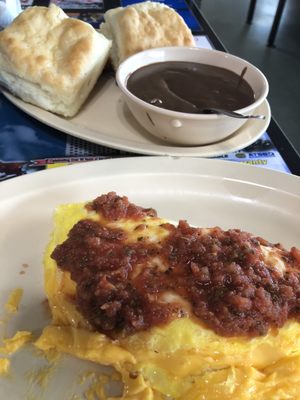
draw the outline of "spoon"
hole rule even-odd
[[[222,109],[216,108],[207,108],[201,110],[201,113],[206,114],[219,114],[229,116],[234,118],[251,119],[259,119],[264,120],[266,117],[263,115],[243,115],[236,112]]]

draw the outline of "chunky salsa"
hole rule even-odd
[[[77,296],[75,300],[79,310],[95,329],[112,337],[130,334],[169,322],[174,319],[188,316],[197,320],[221,336],[246,336],[251,337],[266,334],[269,329],[281,327],[288,318],[300,319],[300,252],[295,247],[289,251],[285,250],[279,245],[273,245],[248,233],[235,229],[225,231],[218,227],[207,229],[191,227],[184,221],[180,221],[178,225],[164,224],[163,228],[168,230],[168,235],[161,240],[153,241],[143,240],[143,217],[156,215],[154,210],[141,208],[130,203],[126,197],[119,197],[113,192],[98,198],[88,205],[89,209],[95,210],[108,220],[123,218],[141,219],[141,224],[136,228],[141,230],[141,236],[133,243],[126,242],[126,231],[109,228],[100,222],[86,219],[80,221],[70,230],[68,239],[54,250],[52,257],[61,269],[70,272],[72,278],[77,284]],[[285,267],[284,271],[275,268],[266,261],[261,246],[278,250]],[[171,293],[173,301],[166,300]]]

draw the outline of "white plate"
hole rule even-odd
[[[193,147],[179,147],[166,145],[163,141],[151,135],[135,120],[124,102],[120,91],[116,85],[115,80],[108,73],[101,76],[95,88],[80,112],[73,118],[67,119],[46,111],[23,101],[6,92],[2,92],[8,99],[19,108],[40,121],[54,128],[85,140],[109,147],[126,151],[143,154],[156,155],[212,157],[242,149],[251,144],[265,132],[270,122],[271,114],[269,105],[266,100],[254,113],[266,115],[266,120],[249,120],[238,130],[226,140],[209,145]]]
[[[240,228],[264,237],[273,242],[281,242],[288,248],[293,245],[300,246],[300,177],[225,161],[187,158],[136,157],[136,158],[106,160],[64,167],[32,174],[1,183],[0,188],[0,309],[2,314],[3,306],[10,291],[21,286],[24,290],[24,297],[21,304],[21,309],[9,324],[8,334],[12,334],[19,329],[32,330],[38,333],[48,321],[43,303],[44,298],[42,256],[51,232],[53,211],[57,204],[92,199],[98,195],[113,190],[142,206],[156,208],[159,214],[172,220],[187,219],[190,223],[201,226],[219,226],[225,229],[232,228]],[[62,400],[72,398],[72,394],[80,391],[75,384],[78,380],[78,374],[83,371],[99,370],[100,366],[67,357],[64,361],[54,368],[44,391],[40,393],[34,384],[30,385],[29,376],[34,376],[34,371],[45,363],[34,355],[33,350],[27,349],[15,355],[12,361],[11,376],[7,378],[0,378],[0,398],[14,400],[29,398],[56,399]],[[29,264],[25,275],[19,275],[23,264]]]

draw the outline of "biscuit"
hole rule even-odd
[[[76,114],[94,86],[108,59],[111,42],[87,23],[68,17],[57,5],[51,4],[49,8],[45,7],[30,7],[23,12],[5,29],[0,34],[0,83],[23,100],[55,113],[68,117],[72,117]]]
[[[113,65],[116,70],[120,63],[128,57],[140,51],[152,48],[156,48],[170,46],[195,46],[193,35],[181,16],[173,9],[163,4],[149,1],[136,4],[124,8],[121,7],[109,10],[104,14],[105,22],[100,25],[100,32],[113,41],[110,57]]]

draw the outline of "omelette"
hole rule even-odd
[[[113,366],[118,373],[123,386],[118,399],[129,400],[225,400],[300,399],[300,332],[299,315],[300,293],[300,252],[295,247],[288,251],[278,244],[274,245],[263,239],[236,229],[224,231],[220,228],[194,228],[184,221],[175,224],[157,216],[155,210],[143,208],[130,203],[128,199],[111,192],[86,203],[61,205],[56,210],[54,231],[44,257],[45,288],[52,315],[52,324],[46,327],[35,345],[43,351],[55,350],[97,363]]]

